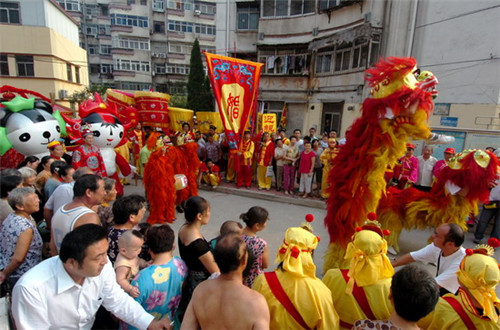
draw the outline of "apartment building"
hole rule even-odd
[[[79,46],[78,23],[53,0],[30,1],[26,0],[19,0],[15,1],[0,1],[0,85],[9,85],[19,88],[36,91],[63,105],[70,106],[66,99],[70,94],[88,85],[88,69],[86,51]]]
[[[498,74],[499,44],[493,41],[498,30],[498,20],[494,20],[500,13],[500,6],[492,1],[484,0],[471,2],[459,1],[461,5],[451,6],[450,2],[435,0],[420,1],[378,0],[237,0],[219,2],[217,8],[217,49],[224,50],[224,54],[253,60],[264,63],[259,96],[265,112],[276,113],[279,117],[286,102],[288,111],[288,127],[305,130],[314,126],[320,131],[337,130],[342,136],[359,113],[360,105],[369,92],[364,82],[364,71],[382,56],[414,56],[422,68],[433,71],[440,79],[438,105],[439,110],[431,117],[431,125],[435,128],[454,126],[475,130],[500,128],[499,105],[500,78]]]
[[[91,83],[107,84],[115,88],[132,91],[153,89],[157,91],[175,94],[185,93],[185,85],[189,71],[190,52],[195,38],[199,39],[202,50],[215,50],[215,21],[216,5],[214,0],[202,1],[182,0],[58,0],[56,1],[81,23],[80,36],[81,45],[88,51]]]

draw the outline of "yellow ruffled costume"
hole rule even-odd
[[[311,254],[318,244],[318,238],[304,228],[294,227],[287,230],[284,241],[279,250],[275,263],[281,264],[275,272],[285,292],[310,329],[339,329],[339,318],[333,306],[331,293],[323,283],[315,275],[316,268]],[[268,304],[271,316],[270,329],[303,329],[287,311],[275,297],[270,288],[263,273],[256,278],[252,288],[261,293],[265,298]]]

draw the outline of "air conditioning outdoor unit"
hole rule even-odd
[[[195,10],[194,11],[194,15],[196,16],[200,16],[201,14],[201,10],[197,10],[199,9]]]
[[[157,55],[157,53],[153,52],[152,53],[152,57],[156,57]]]
[[[166,58],[166,53],[160,53],[158,54],[160,58]]]
[[[66,99],[68,96],[68,90],[62,89],[60,90],[59,91],[59,99]]]
[[[263,34],[265,33],[259,33],[258,36],[259,40],[264,40],[265,35]]]
[[[92,15],[88,15],[86,16],[87,20],[92,20],[93,16],[92,18]]]

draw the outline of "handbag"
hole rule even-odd
[[[273,177],[274,173],[273,168],[273,166],[267,166],[266,173],[266,175],[264,176],[269,177]]]

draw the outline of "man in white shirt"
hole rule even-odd
[[[53,215],[60,207],[72,201],[74,196],[73,193],[73,188],[76,180],[80,177],[86,174],[93,174],[93,172],[90,168],[86,167],[79,167],[73,174],[73,182],[69,183],[62,184],[56,188],[52,195],[50,196],[45,205],[43,210],[44,218],[50,226]]]
[[[465,250],[462,246],[464,239],[464,233],[462,229],[459,225],[450,223],[451,224],[443,224],[436,228],[432,237],[434,242],[419,250],[409,253],[392,261],[393,267],[402,266],[417,261],[425,263],[432,263],[436,265],[437,269],[435,278],[440,287],[440,294],[441,296],[447,293],[456,293],[459,287],[458,279],[456,273],[459,269],[460,263],[465,255]]]
[[[34,267],[22,276],[13,289],[12,310],[17,329],[91,329],[95,319],[96,312],[102,304],[105,308],[124,321],[140,329],[166,329],[171,328],[170,319],[154,320],[154,316],[147,313],[135,300],[122,290],[116,281],[115,274],[107,256],[108,243],[106,230],[100,226],[92,224],[88,224],[79,227],[67,235],[62,242],[60,256],[56,256],[46,260]]]
[[[417,157],[418,161],[418,178],[416,182],[415,188],[424,191],[430,191],[431,189],[433,178],[433,169],[437,162],[436,158],[432,156],[433,152],[433,146],[424,146],[422,155]]]
[[[304,142],[301,136],[301,131],[300,129],[296,129],[293,131],[293,135],[297,138],[297,141],[296,146],[299,148],[299,152],[302,152],[304,149],[303,142]]]

